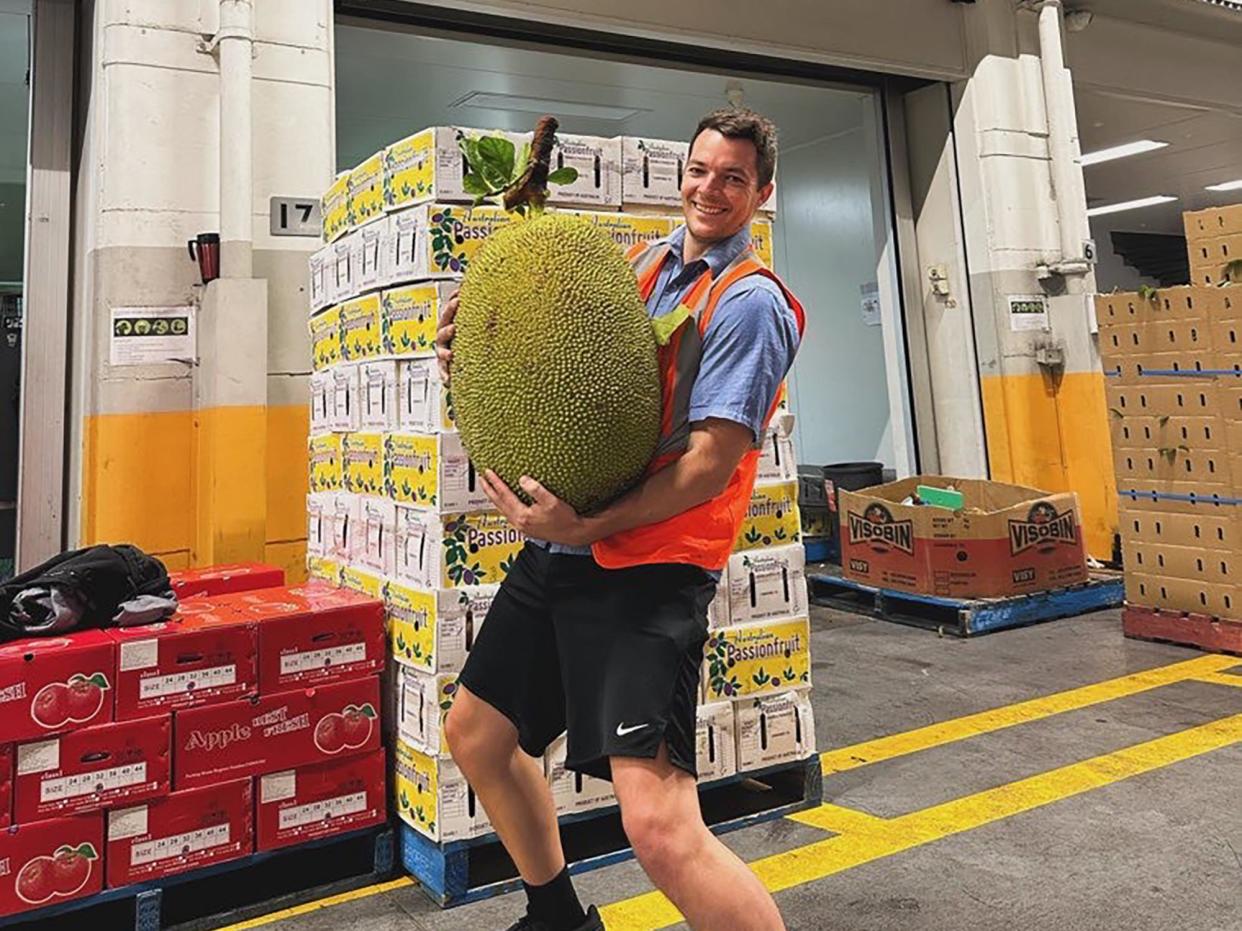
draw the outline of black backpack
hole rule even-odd
[[[62,553],[40,565],[0,585],[0,641],[31,636],[12,615],[13,600],[26,589],[58,587],[69,590],[85,607],[77,629],[110,627],[121,604],[140,595],[165,595],[171,592],[169,576],[163,562],[132,545],[117,545],[97,545]]]

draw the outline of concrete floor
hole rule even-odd
[[[1103,929],[1134,931],[1227,931],[1242,926],[1242,743],[1225,740],[1222,747],[919,846],[780,891],[775,895],[791,931],[855,931]],[[813,615],[814,699],[820,750],[841,747],[1200,656],[1196,651],[1122,639],[1118,611],[1106,612],[963,641],[823,608]],[[1242,713],[1242,689],[1200,681],[1183,681],[829,776],[825,781],[825,801],[887,819]],[[524,909],[520,894],[442,912],[411,886],[266,925],[274,931],[468,931],[506,928]],[[823,830],[784,819],[729,834],[725,841],[748,862],[832,837]],[[611,903],[651,890],[638,865],[630,862],[578,877],[583,902]]]

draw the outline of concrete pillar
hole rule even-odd
[[[239,557],[266,558],[300,574],[304,556],[309,339],[307,334],[306,259],[317,240],[268,236],[268,200],[273,196],[317,196],[332,179],[334,159],[330,0],[267,0],[254,6],[252,194],[247,205],[253,230],[253,276],[202,286],[184,243],[201,231],[221,231],[220,82],[218,59],[204,47],[219,30],[218,3],[168,3],[163,0],[87,0],[81,12],[83,129],[79,157],[74,253],[70,544],[128,540],[162,556],[172,568]],[[113,366],[109,357],[110,308],[137,305],[193,305],[198,329],[198,358],[152,365]]]
[[[1045,277],[1036,270],[1073,256],[1063,256],[1062,239],[1076,240],[1087,227],[1080,166],[1065,175],[1059,192],[1054,185],[1040,58],[1037,13],[1031,8],[1018,9],[1010,0],[982,0],[967,15],[967,48],[973,68],[970,79],[953,85],[954,122],[979,375],[991,477],[1054,491],[1076,490],[1083,506],[1087,544],[1092,555],[1110,556],[1115,528],[1115,487],[1105,415],[1103,377],[1091,324],[1089,297],[1096,287],[1092,273]],[[1047,303],[1047,317],[1030,330],[1031,319],[1011,314],[1010,299],[1019,296],[1041,296]],[[1055,202],[1059,196],[1075,229],[1062,238]],[[1071,146],[1075,160],[1079,152],[1075,131]]]

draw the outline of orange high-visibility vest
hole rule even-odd
[[[774,397],[765,419],[764,428],[752,448],[742,457],[725,490],[715,498],[659,522],[621,532],[594,543],[591,550],[598,565],[611,569],[657,563],[690,563],[713,571],[725,567],[749,507],[764,435],[779,401]],[[720,300],[730,286],[748,275],[763,274],[778,283],[795,316],[800,338],[806,324],[803,308],[784,283],[749,250],[745,250],[715,277],[709,268],[689,288],[676,310],[652,321],[661,337],[659,360],[663,390],[663,409],[660,440],[646,474],[650,475],[678,459],[688,448],[690,432],[689,408],[691,392],[703,352],[703,337]],[[650,298],[661,269],[672,248],[666,243],[651,245],[643,243],[631,248],[627,257],[637,274],[640,293],[644,301]]]

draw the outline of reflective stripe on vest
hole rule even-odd
[[[772,401],[755,445],[742,457],[725,491],[715,498],[658,523],[634,528],[599,541],[592,547],[595,560],[606,569],[653,563],[688,563],[714,570],[722,568],[728,560],[749,506],[764,436],[779,399],[779,394]],[[800,337],[806,321],[801,305],[780,279],[747,249],[715,277],[709,268],[692,285],[677,308],[664,318],[654,318],[659,330],[659,320],[672,317],[673,329],[658,352],[663,391],[663,411],[660,440],[648,471],[648,476],[679,458],[688,446],[690,430],[689,410],[690,396],[702,356],[702,339],[720,300],[731,285],[751,274],[762,274],[777,282],[795,316]],[[651,299],[660,271],[671,250],[667,244],[654,245],[638,244],[627,255],[638,279],[640,293],[644,301]]]

